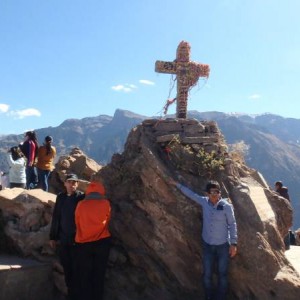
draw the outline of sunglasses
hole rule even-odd
[[[220,191],[218,190],[212,190],[208,193],[212,195],[216,195],[220,194]]]

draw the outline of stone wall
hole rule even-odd
[[[199,122],[194,119],[171,119],[161,120],[153,119],[149,119],[142,122],[145,130],[153,135],[156,139],[157,143],[164,145],[166,145],[171,142],[175,139],[179,139],[182,144],[196,144],[202,146],[205,150],[210,151],[222,152],[223,153],[227,151],[227,147],[225,143],[223,135],[221,134],[216,122],[212,121],[205,121]]]

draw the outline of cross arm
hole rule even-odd
[[[165,73],[172,74],[176,74],[177,64],[176,62],[158,61],[156,61],[155,66],[155,71],[159,73]]]

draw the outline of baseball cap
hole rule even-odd
[[[66,177],[65,181],[78,181],[78,176],[75,174],[67,174]]]

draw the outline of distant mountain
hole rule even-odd
[[[82,150],[89,156],[101,164],[105,164],[110,160],[112,155],[117,152],[122,152],[125,141],[129,132],[135,125],[140,123],[146,117],[138,115],[128,111],[120,110],[116,110],[114,116],[101,115],[96,117],[89,117],[81,119],[69,119],[65,121],[57,127],[49,127],[40,129],[36,129],[37,136],[40,143],[42,144],[45,136],[49,135],[53,136],[54,140],[53,144],[57,150],[57,156],[70,153],[71,148],[78,147]],[[23,141],[23,134],[19,135],[9,135],[0,137],[0,170],[7,170],[7,165],[5,155],[8,149],[13,146],[18,144]]]
[[[245,158],[247,165],[260,171],[272,188],[275,181],[282,180],[289,189],[295,213],[295,226],[300,228],[300,191],[298,187],[300,180],[300,119],[284,118],[276,115],[268,114],[255,116],[235,114],[227,114],[220,112],[205,112],[189,111],[189,117],[199,120],[216,120],[228,144],[233,144],[239,141],[244,141],[250,148]],[[57,127],[49,127],[36,130],[38,138],[41,143],[46,135],[52,135],[57,149],[58,156],[69,153],[72,148],[78,147],[100,164],[105,164],[110,161],[112,154],[122,152],[128,134],[132,128],[148,117],[139,115],[125,110],[116,110],[114,116],[101,115],[96,117],[89,117],[82,119],[68,119]],[[5,158],[5,154],[10,147],[16,145],[23,140],[23,135],[10,135],[0,137],[0,170],[7,170],[7,164]]]

